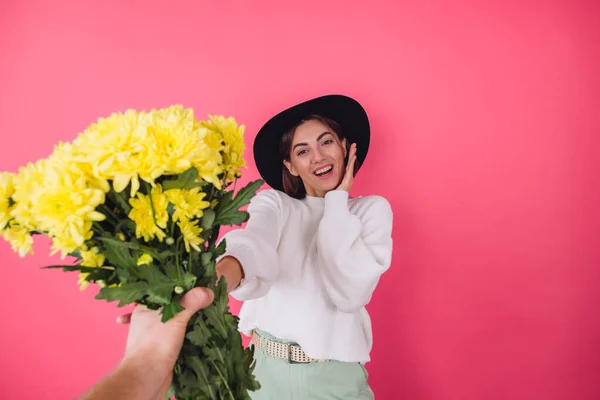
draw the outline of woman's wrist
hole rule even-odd
[[[220,260],[216,267],[217,278],[223,276],[225,279],[227,284],[228,292],[235,290],[240,284],[244,277],[244,272],[241,263],[234,257],[230,256],[226,256]]]

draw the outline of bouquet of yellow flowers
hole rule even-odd
[[[73,256],[75,264],[46,267],[78,272],[82,288],[93,282],[101,288],[96,298],[118,302],[119,306],[136,303],[161,312],[162,320],[166,321],[182,310],[179,301],[183,293],[197,286],[210,287],[215,293],[214,303],[196,315],[188,325],[185,342],[173,372],[173,382],[169,395],[181,399],[249,399],[249,392],[261,387],[253,376],[253,349],[244,349],[237,328],[238,319],[229,312],[225,279],[217,280],[215,268],[217,258],[225,252],[226,241],[217,242],[220,225],[242,225],[249,215],[240,208],[248,204],[262,184],[260,180],[251,182],[234,196],[235,183],[244,167],[244,126],[238,126],[235,119],[215,115],[204,121],[196,120],[192,110],[177,106],[147,112],[128,111],[113,114],[92,124],[72,142],[59,143],[49,157],[23,167],[15,174],[5,172],[0,174],[0,233],[22,257],[32,252],[33,236],[41,233],[52,240],[52,254],[60,252],[62,259]]]

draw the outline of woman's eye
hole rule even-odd
[[[324,145],[328,145],[333,143],[333,140],[329,139],[328,139],[324,141],[323,144]]]
[[[307,153],[309,151],[305,149],[302,150],[301,150],[296,154],[299,156],[300,156]]]

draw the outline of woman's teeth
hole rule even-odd
[[[315,170],[315,174],[318,176],[321,176],[331,171],[333,167],[334,166],[329,166],[322,168],[316,171]]]

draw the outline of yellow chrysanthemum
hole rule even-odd
[[[89,239],[92,235],[91,228],[94,221],[104,220],[105,216],[94,209],[104,202],[104,192],[100,189],[88,187],[88,182],[84,174],[76,168],[69,170],[49,159],[43,159],[34,163],[30,163],[25,167],[21,168],[13,180],[15,191],[12,196],[15,203],[9,212],[16,225],[29,232],[34,231],[42,232],[53,238],[53,254],[61,250],[63,258],[72,251],[82,246],[85,240]]]
[[[143,237],[147,243],[155,237],[162,241],[166,235],[163,229],[166,229],[168,218],[168,214],[167,210],[168,204],[168,199],[162,191],[161,185],[156,185],[151,190],[151,196],[138,192],[137,197],[129,200],[132,209],[129,214],[129,218],[135,222],[136,226],[136,238]],[[154,210],[154,218],[153,215],[153,208]]]
[[[79,239],[75,236],[68,234],[59,233],[52,238],[52,242],[50,255],[53,255],[60,251],[61,257],[63,259],[68,255],[74,251],[80,249],[81,244]],[[91,220],[84,223],[83,231],[85,232],[84,241],[87,241],[93,237],[93,231],[91,230],[92,224]]]
[[[242,175],[240,169],[247,167],[243,156],[245,149],[244,137],[245,125],[239,126],[233,117],[226,118],[222,116],[218,116],[210,115],[208,121],[203,121],[201,125],[214,132],[218,132],[223,141],[223,164],[222,169],[227,172],[227,179],[232,180]]]
[[[155,179],[162,175],[179,174],[190,168],[198,148],[201,144],[200,138],[192,109],[184,109],[180,104],[163,109],[151,111],[151,120],[147,129],[149,145],[146,149],[140,171],[140,177],[148,182],[153,183]]]
[[[80,272],[78,282],[77,282],[80,287],[81,292],[82,291],[86,289],[89,285],[90,282],[85,279],[89,276],[89,273],[84,272]]]
[[[0,173],[0,232],[7,226],[9,221],[11,218],[10,211],[13,205],[11,204],[12,200],[11,197],[14,193],[14,187],[13,182],[14,174],[5,172]]]
[[[197,226],[198,222],[197,220],[191,221],[187,219],[183,219],[178,222],[178,225],[182,233],[184,240],[187,253],[190,252],[190,247],[197,251],[201,251],[199,245],[205,241],[200,237],[200,233],[204,230],[202,228]]]
[[[4,240],[8,241],[12,247],[13,251],[18,252],[21,258],[28,254],[33,254],[33,250],[32,247],[33,243],[33,239],[30,232],[27,228],[23,227],[11,222],[8,227],[3,234]]]
[[[67,170],[59,168],[54,165],[48,164],[45,170],[43,183],[33,188],[30,194],[31,206],[31,212],[35,217],[36,227],[38,231],[46,232],[58,242],[58,246],[54,243],[56,252],[60,247],[63,258],[70,252],[82,246],[86,240],[92,236],[91,228],[94,221],[102,221],[107,217],[94,209],[104,203],[105,195],[102,190],[88,187],[87,180],[83,174],[76,175]]]
[[[79,149],[71,143],[67,143],[59,142],[59,144],[55,146],[53,153],[49,157],[50,162],[60,168],[68,171],[73,175],[77,175],[81,174],[85,175],[88,185],[93,188],[99,189],[106,193],[111,189],[107,179],[99,177],[94,174],[94,170],[91,164],[87,161],[85,156],[79,153],[81,149]]]
[[[173,221],[177,221],[194,218],[195,217],[202,217],[203,213],[203,210],[209,207],[210,203],[203,200],[207,194],[199,191],[201,188],[197,187],[190,190],[180,189],[174,189],[168,190],[164,193],[172,204],[176,207],[172,217]]]
[[[143,255],[138,258],[137,263],[138,266],[145,265],[149,265],[153,262],[153,258],[149,254],[145,253]]]
[[[128,110],[123,113],[113,113],[109,117],[98,119],[97,123],[91,125],[73,142],[75,159],[79,162],[88,164],[91,168],[91,175],[100,180],[113,180],[114,191],[121,192],[131,183],[131,196],[135,195],[139,189],[140,184],[138,176],[144,156],[147,152],[146,146],[150,143],[148,139],[147,128],[151,119],[150,115],[146,113],[139,113],[134,110]]]
[[[196,151],[192,160],[192,164],[198,171],[199,177],[208,182],[213,184],[217,189],[221,189],[221,183],[218,176],[223,172],[222,163],[223,165],[223,158],[221,152],[224,148],[222,135],[218,132],[207,128],[198,123],[198,132],[201,142]]]
[[[85,267],[97,268],[114,269],[113,267],[104,267],[105,260],[105,256],[99,252],[97,248],[93,248],[89,251],[84,244],[83,249],[80,253],[82,260],[81,265]],[[82,291],[86,289],[90,282],[86,280],[89,275],[89,272],[79,272],[79,278],[78,283]]]
[[[15,204],[10,213],[18,225],[32,231],[37,230],[36,222],[37,216],[32,213],[33,202],[32,193],[39,192],[39,188],[43,186],[45,177],[45,171],[50,162],[46,159],[41,159],[34,163],[29,163],[25,166],[20,168],[18,174],[13,177],[13,182],[15,191],[12,196]]]
[[[90,250],[80,252],[82,260],[81,265],[87,267],[91,267],[95,268],[103,266],[105,261],[105,256],[99,252],[95,248]]]

